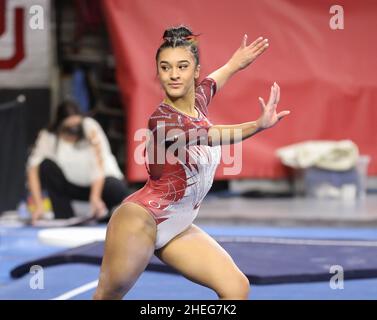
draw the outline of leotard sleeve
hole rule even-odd
[[[217,87],[215,80],[209,77],[204,78],[201,82],[196,88],[195,93],[196,91],[195,98],[197,103],[196,104],[201,110],[204,114],[206,116],[208,116],[208,106],[211,101],[216,93]]]

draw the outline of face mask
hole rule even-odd
[[[79,125],[71,126],[62,126],[60,132],[67,135],[74,136],[80,139],[84,137],[84,133],[83,129],[82,124],[77,124]]]

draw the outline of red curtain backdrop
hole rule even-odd
[[[260,113],[258,97],[268,98],[271,84],[275,81],[282,87],[279,110],[290,109],[291,114],[272,128],[244,141],[242,148],[242,170],[237,176],[224,174],[223,168],[230,166],[222,163],[217,170],[216,179],[253,178],[283,178],[289,173],[274,153],[278,147],[309,140],[331,140],[350,139],[358,145],[361,153],[373,157],[369,167],[369,175],[377,175],[377,125],[377,43],[374,38],[377,27],[377,0],[344,0],[335,2],[344,9],[344,29],[332,30],[329,23],[334,13],[330,13],[330,8],[336,3],[325,0],[254,0],[223,1],[213,0],[103,0],[103,5],[116,59],[117,77],[122,93],[127,115],[127,140],[128,158],[126,171],[129,181],[144,181],[147,175],[144,165],[135,163],[133,154],[140,142],[134,141],[134,133],[141,128],[146,128],[148,118],[164,97],[156,76],[155,55],[165,29],[183,23],[191,27],[195,33],[200,33],[201,79],[225,63],[239,46],[243,35],[247,32],[250,42],[260,36],[269,38],[270,48],[248,68],[235,75],[216,95],[209,108],[212,124],[235,124],[257,119]]]

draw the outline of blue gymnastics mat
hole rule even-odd
[[[377,241],[359,240],[311,239],[258,237],[214,237],[219,243],[232,257],[235,262],[246,275],[252,284],[267,284],[298,283],[320,281],[329,281],[334,274],[329,271],[332,266],[342,266],[344,273],[344,279],[352,279],[373,278],[377,277]],[[11,277],[19,278],[28,273],[32,265],[38,265],[45,267],[70,263],[83,263],[101,265],[104,247],[104,242],[100,241],[66,250],[24,263],[11,270]],[[146,270],[168,273],[176,273],[176,271],[163,263],[157,257],[153,256]]]

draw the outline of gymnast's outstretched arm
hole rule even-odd
[[[223,145],[237,143],[263,130],[274,126],[277,122],[290,113],[291,112],[287,110],[277,113],[276,108],[280,98],[280,88],[276,82],[271,87],[270,96],[267,105],[260,96],[259,100],[262,111],[262,115],[257,120],[234,125],[213,125],[208,131],[208,141],[211,146],[222,144]]]
[[[247,35],[245,34],[242,40],[241,46],[237,49],[230,59],[225,65],[208,75],[208,76],[216,81],[217,91],[227,82],[232,75],[248,66],[260,55],[269,47],[268,40],[261,37],[257,38],[254,42],[247,46]]]

